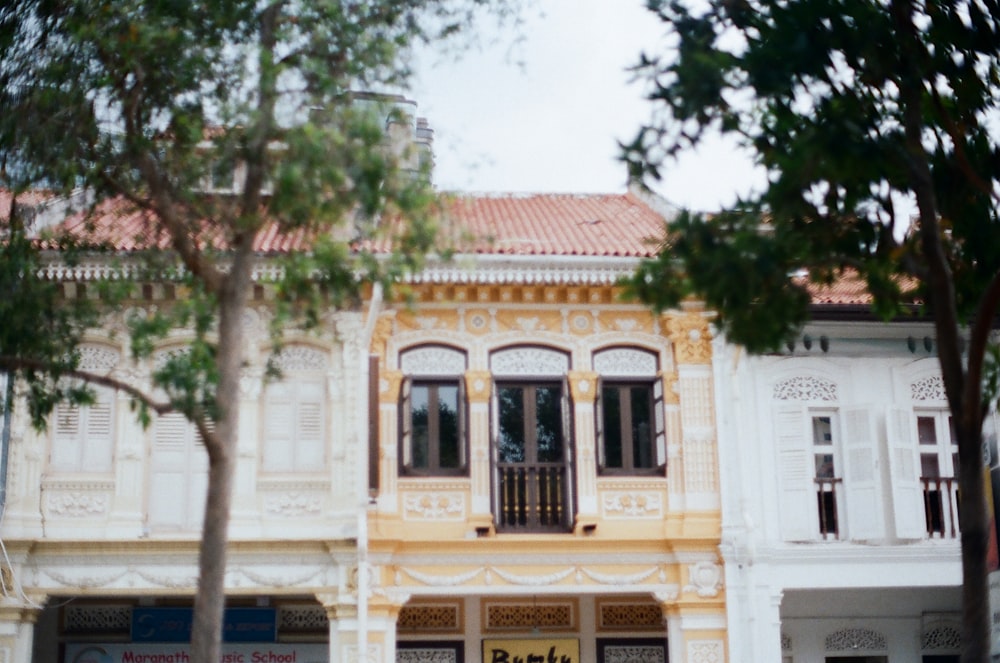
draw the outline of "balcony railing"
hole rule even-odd
[[[819,524],[819,532],[822,539],[834,540],[839,538],[838,498],[841,491],[842,479],[837,477],[823,478],[815,478]]]
[[[568,473],[567,465],[560,463],[541,463],[533,465],[500,463],[498,467],[497,504],[497,529],[501,531],[542,532],[568,531],[571,521]]]
[[[959,532],[959,499],[957,489],[957,480],[953,478],[943,478],[921,477],[925,515],[926,531],[929,538],[953,539],[957,537]]]

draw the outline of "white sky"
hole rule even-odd
[[[625,166],[617,160],[617,140],[631,140],[651,109],[641,98],[641,86],[630,83],[626,67],[636,62],[643,47],[654,52],[663,32],[660,21],[643,7],[643,0],[539,0],[524,12],[525,25],[516,29],[523,39],[514,44],[515,28],[482,38],[482,45],[452,57],[423,53],[416,62],[417,75],[408,94],[418,105],[418,115],[426,117],[435,133],[435,184],[441,190],[485,192],[620,192],[625,190]],[[657,189],[670,203],[710,211],[733,200],[737,192],[744,192],[763,179],[733,147],[715,144],[668,167]]]

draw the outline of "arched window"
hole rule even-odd
[[[602,474],[656,474],[665,465],[666,455],[662,381],[657,378],[657,362],[655,353],[633,348],[611,348],[595,353],[593,360],[594,369],[599,375],[600,383],[596,415],[599,467]]]
[[[400,425],[400,454],[401,470],[404,474],[423,475],[460,475],[467,471],[467,448],[465,430],[466,412],[464,387],[465,355],[462,351],[444,346],[421,346],[402,353],[399,364],[405,376],[401,390]]]
[[[104,387],[92,387],[96,398],[91,405],[83,406],[61,403],[56,406],[53,417],[50,465],[53,471],[80,473],[107,473],[112,471],[116,407],[115,391]],[[119,354],[116,350],[96,345],[86,345],[81,348],[80,369],[96,373],[107,373],[114,369],[119,360]]]
[[[264,395],[263,421],[262,472],[321,472],[326,466],[327,394],[326,386],[328,358],[324,351],[302,345],[292,345],[283,349],[273,361],[281,373],[280,379],[267,385]]]

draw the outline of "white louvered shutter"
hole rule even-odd
[[[887,425],[889,465],[892,488],[892,512],[897,537],[904,539],[923,539],[926,535],[926,528],[922,486],[920,480],[920,452],[913,429],[914,412],[909,409],[892,407],[887,412]]]
[[[181,413],[171,413],[154,419],[149,489],[149,522],[152,529],[193,531],[199,529],[202,522],[207,486],[207,454],[198,440],[195,427]]]
[[[846,525],[851,539],[864,541],[879,539],[884,536],[884,522],[878,470],[877,438],[871,413],[865,408],[847,408],[842,414],[843,484],[847,512]]]
[[[52,468],[57,471],[105,473],[112,471],[114,394],[106,389],[97,389],[95,403],[88,406],[78,406],[61,403],[54,409],[52,443],[50,461]]]
[[[785,541],[806,541],[815,539],[818,529],[818,512],[816,492],[814,481],[815,472],[811,448],[811,431],[806,407],[801,404],[783,404],[775,406],[773,414],[778,483],[781,536]]]
[[[170,413],[154,419],[149,488],[149,519],[151,527],[166,529],[182,529],[186,523],[188,512],[187,497],[188,461],[191,432],[190,425],[182,414]]]
[[[286,472],[292,470],[294,457],[292,445],[296,424],[292,385],[286,381],[269,385],[267,391],[267,398],[265,410],[265,417],[263,453],[263,470],[270,472]]]
[[[324,443],[325,419],[325,389],[320,381],[297,382],[297,420],[295,424],[296,438],[294,442],[295,469],[302,471],[318,471],[325,465]]]
[[[98,391],[96,403],[82,409],[83,420],[81,428],[84,436],[82,450],[82,470],[88,472],[108,472],[112,471],[113,447],[114,419],[114,393],[106,390]]]
[[[54,420],[50,464],[54,470],[71,471],[78,469],[83,441],[81,431],[81,408],[77,406],[59,402],[54,411]]]

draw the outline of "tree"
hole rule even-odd
[[[660,178],[665,161],[716,131],[739,139],[769,175],[763,190],[708,218],[685,212],[670,223],[661,253],[638,271],[631,286],[639,297],[659,308],[673,307],[688,296],[698,296],[718,315],[716,322],[729,339],[757,352],[775,349],[808,319],[811,287],[844,278],[863,278],[873,299],[872,309],[886,319],[905,315],[914,302],[933,320],[942,376],[959,446],[963,575],[963,662],[987,661],[989,624],[986,587],[987,510],[984,497],[981,433],[991,394],[982,389],[995,369],[989,340],[1000,300],[1000,158],[996,130],[1000,98],[1000,5],[994,0],[915,1],[829,0],[711,0],[707,3],[649,0],[649,6],[668,27],[669,54],[642,57],[635,71],[648,78],[655,116],[622,151],[633,178]],[[917,210],[912,230],[906,207]]]
[[[4,166],[2,186],[15,193],[3,244],[3,314],[17,313],[18,326],[5,326],[0,341],[0,366],[26,386],[27,405],[38,425],[61,398],[88,403],[93,382],[130,391],[144,421],[154,413],[180,411],[196,425],[209,456],[209,486],[200,552],[191,660],[212,663],[219,660],[227,537],[238,420],[238,387],[243,359],[242,318],[251,289],[257,239],[268,230],[305,237],[311,250],[285,257],[273,288],[278,294],[274,342],[279,348],[283,323],[315,324],[317,307],[348,305],[368,282],[390,282],[430,248],[432,201],[427,179],[405,167],[408,156],[384,149],[385,117],[359,110],[351,90],[398,85],[407,79],[402,57],[410,44],[449,35],[465,25],[484,0],[304,0],[181,2],[70,0],[20,0],[0,7],[0,162]],[[137,359],[151,354],[155,340],[180,325],[196,332],[187,352],[172,357],[154,376],[154,385],[168,396],[159,401],[133,387],[78,370],[76,348],[84,330],[97,322],[101,308],[61,300],[52,285],[35,278],[43,247],[68,255],[100,249],[99,211],[125,204],[147,220],[139,246],[145,280],[173,280],[187,295],[177,307],[133,320],[131,342]],[[40,188],[59,194],[82,190],[93,200],[67,235],[39,243],[23,220],[23,192]],[[366,255],[362,248],[386,229],[396,229],[394,260]],[[122,292],[107,288],[103,303],[110,306]],[[31,333],[44,325],[49,334]]]

